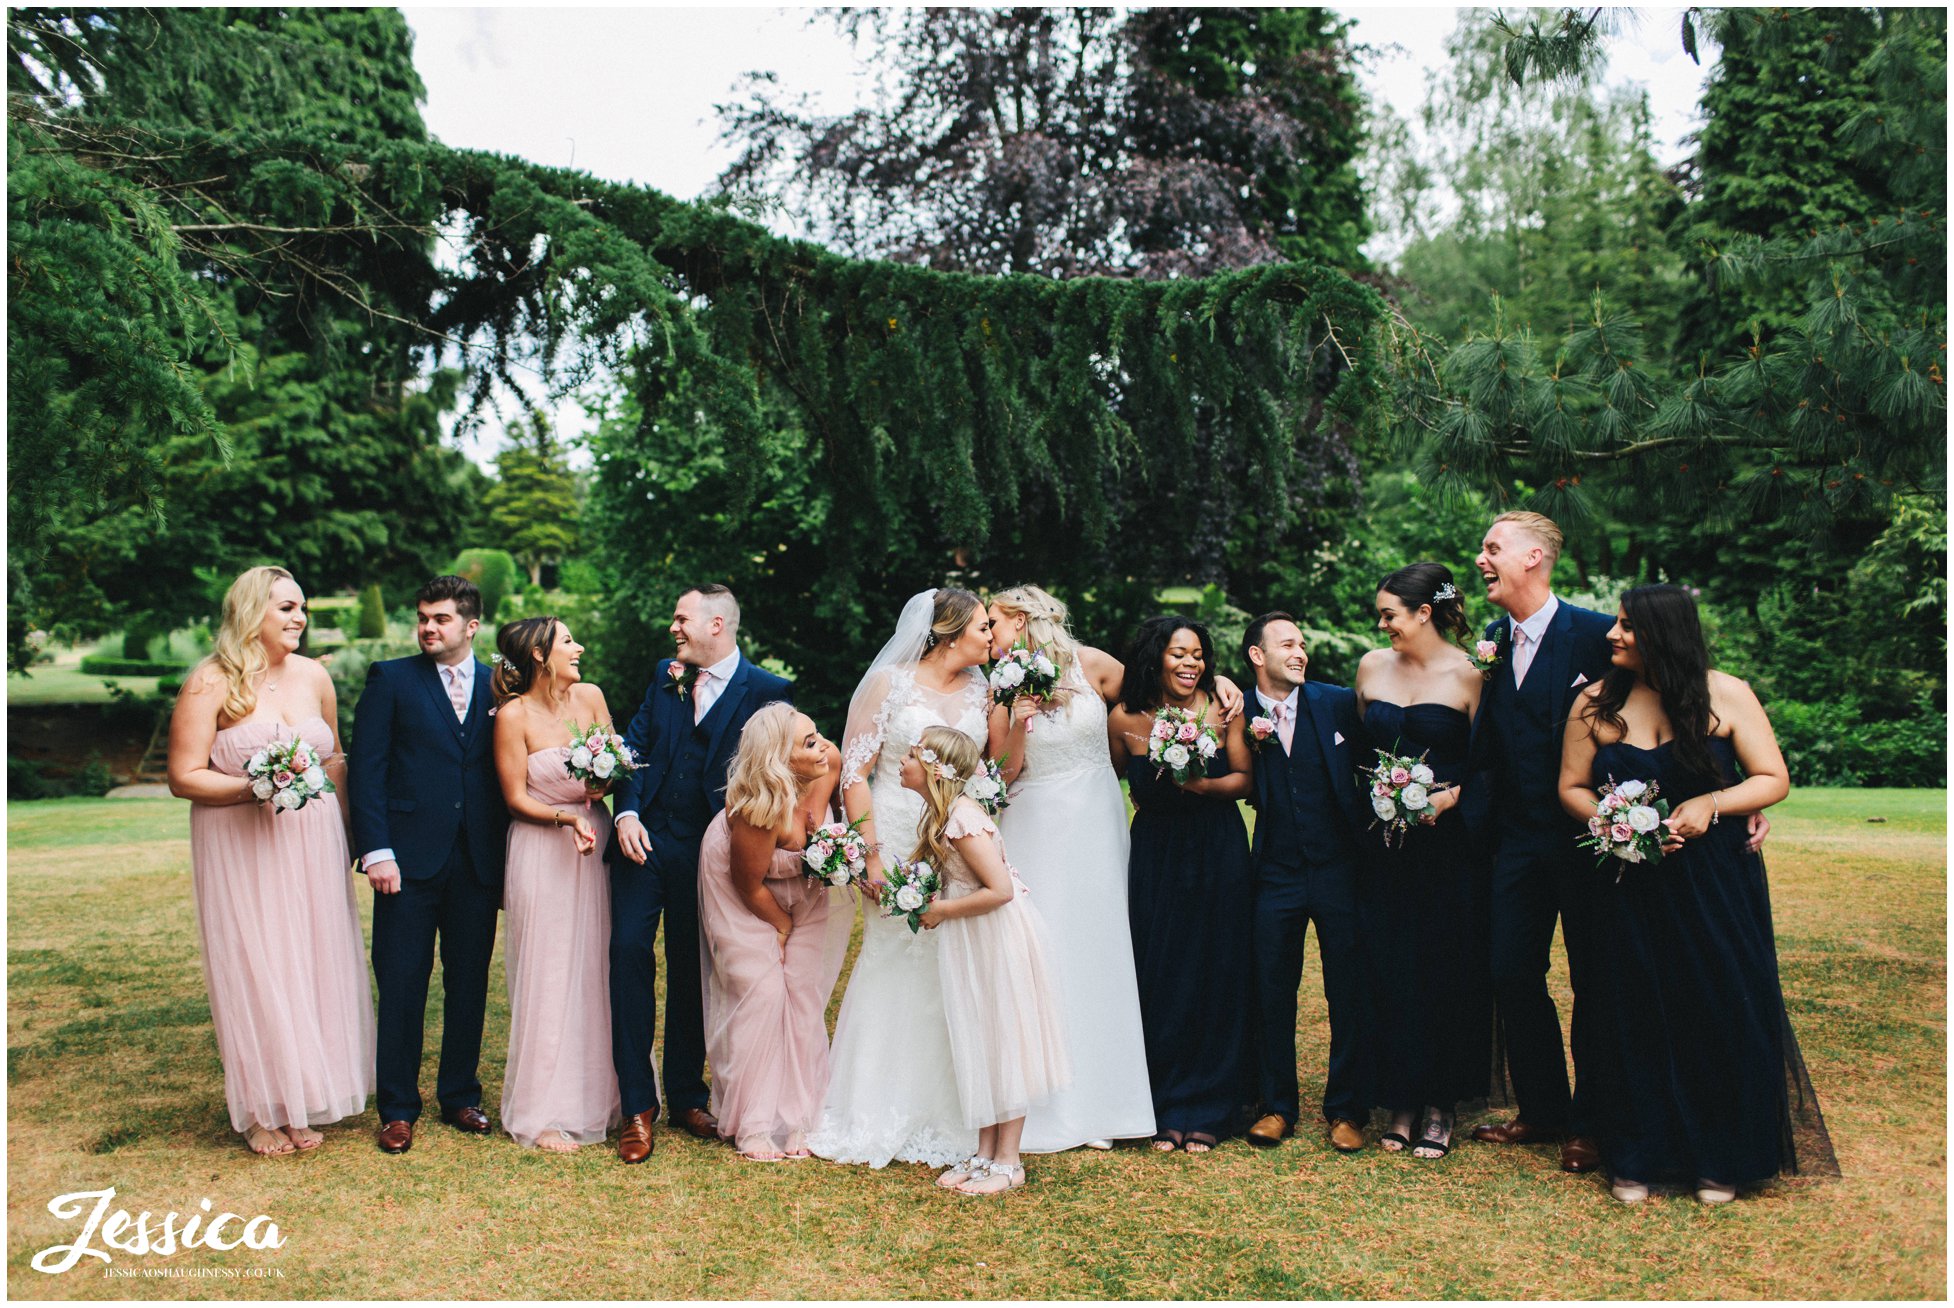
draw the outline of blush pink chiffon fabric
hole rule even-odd
[[[621,1120],[620,1094],[612,1058],[608,968],[611,917],[606,852],[612,833],[611,819],[601,804],[586,804],[584,784],[566,773],[567,745],[533,752],[527,762],[527,791],[537,801],[587,818],[598,838],[592,852],[579,855],[569,829],[512,819],[507,836],[504,897],[505,966],[510,1006],[510,1038],[501,1105],[503,1126],[518,1143],[532,1147],[540,1135],[553,1130],[579,1145],[600,1142]]]
[[[375,1014],[343,820],[338,795],[327,793],[295,811],[275,812],[264,804],[191,805],[192,891],[202,948],[202,960],[232,1128],[325,1125],[363,1112],[375,1083]],[[299,736],[323,756],[332,753],[333,736],[324,719],[315,717],[294,727],[279,721],[246,721],[215,733],[210,767],[231,776],[243,776],[250,757],[262,746]]]
[[[708,1061],[711,1071],[712,1106],[721,1134],[744,1152],[758,1154],[799,1151],[819,1118],[829,1076],[829,1044],[823,1015],[834,978],[828,958],[829,890],[803,877],[800,851],[777,849],[763,884],[794,924],[783,956],[774,928],[751,911],[732,882],[727,818],[722,811],[703,836],[698,866]]]

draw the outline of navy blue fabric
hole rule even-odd
[[[648,691],[624,735],[642,764],[613,791],[614,812],[637,811],[652,850],[643,866],[630,861],[614,839],[610,848],[612,931],[609,956],[613,1054],[625,1116],[660,1108],[650,1062],[656,1024],[657,937],[663,919],[666,986],[666,1013],[662,1071],[668,1109],[673,1113],[708,1106],[699,951],[698,856],[703,832],[723,806],[727,769],[747,720],[769,703],[791,700],[791,683],[742,659],[701,722],[693,723],[694,701],[670,683],[669,659],[658,662]]]
[[[1307,929],[1315,922],[1330,1029],[1330,1046],[1321,1111],[1326,1119],[1364,1120],[1367,1114],[1369,1021],[1365,967],[1359,939],[1356,902],[1358,831],[1355,796],[1360,736],[1354,693],[1340,686],[1311,682],[1303,686],[1289,754],[1274,736],[1255,751],[1252,802],[1258,810],[1253,838],[1254,1044],[1257,1082],[1262,1110],[1296,1121],[1300,1114],[1300,1088],[1296,1050],[1297,994],[1302,979]]]
[[[1251,1030],[1254,879],[1247,836],[1237,801],[1185,792],[1143,758],[1130,760],[1126,772],[1135,809],[1129,867],[1129,912],[1147,1063],[1158,1129],[1209,1133],[1220,1139],[1241,1129],[1243,1110],[1255,1095]],[[1209,776],[1227,776],[1225,751],[1210,763]]]
[[[1373,1093],[1376,1104],[1389,1111],[1413,1110],[1429,1105],[1443,1109],[1485,1096],[1492,1034],[1484,1018],[1483,983],[1474,961],[1481,956],[1474,939],[1476,873],[1471,842],[1463,838],[1464,821],[1456,806],[1431,826],[1413,826],[1388,845],[1382,825],[1367,834],[1367,865],[1361,888],[1362,935],[1370,966],[1375,1052]],[[1404,706],[1375,700],[1365,710],[1365,728],[1374,745],[1400,755],[1422,755],[1439,783],[1458,782],[1465,776],[1472,724],[1463,711],[1433,702]]]
[[[1467,820],[1492,852],[1489,965],[1519,1118],[1544,1130],[1589,1134],[1589,1115],[1577,1088],[1591,1049],[1582,996],[1589,985],[1591,862],[1575,846],[1582,829],[1558,804],[1558,778],[1565,721],[1583,687],[1607,674],[1611,654],[1606,638],[1614,618],[1574,606],[1562,600],[1520,687],[1514,682],[1510,616],[1488,625],[1485,636],[1501,646],[1502,658],[1486,688],[1474,741],[1474,781],[1466,795]],[[1560,1021],[1545,980],[1557,920],[1567,952],[1573,995],[1568,1046],[1563,1046]],[[1575,1072],[1571,1090],[1565,1050],[1571,1045]]]
[[[476,662],[469,711],[459,723],[434,659],[418,655],[373,663],[356,709],[348,775],[356,856],[391,847],[402,874],[401,890],[374,896],[372,956],[377,986],[376,1100],[381,1121],[418,1119],[426,1000],[438,941],[442,967],[444,1019],[436,1095],[444,1109],[480,1105],[478,1067],[509,820],[494,767],[490,671]]]

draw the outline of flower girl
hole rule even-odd
[[[966,1194],[991,1194],[1020,1187],[1026,1179],[1019,1148],[1027,1109],[1068,1085],[1071,1077],[1042,920],[1007,861],[996,827],[964,789],[973,776],[981,775],[983,759],[978,744],[960,731],[939,726],[926,729],[902,763],[901,785],[922,794],[925,806],[913,859],[937,870],[943,888],[919,918],[925,929],[949,923],[939,946],[939,966],[956,1080],[966,1125],[980,1129],[976,1154],[940,1175],[938,1185]]]

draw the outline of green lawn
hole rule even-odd
[[[30,675],[8,674],[6,681],[6,697],[9,705],[30,706],[65,704],[104,704],[110,702],[112,685],[142,696],[155,695],[160,677],[107,677],[82,673],[78,667],[40,665]]]
[[[938,1195],[922,1169],[740,1164],[729,1151],[663,1131],[650,1164],[626,1169],[600,1148],[562,1159],[426,1124],[411,1154],[390,1158],[372,1148],[373,1113],[328,1131],[326,1147],[305,1157],[257,1160],[230,1135],[199,965],[187,862],[187,806],[170,800],[73,800],[10,806],[8,1289],[14,1297],[127,1298],[1588,1298],[1940,1298],[1946,1290],[1946,868],[1943,791],[1803,792],[1776,811],[1770,855],[1785,988],[1845,1173],[1842,1179],[1785,1182],[1716,1211],[1670,1194],[1632,1210],[1613,1203],[1600,1180],[1561,1175],[1551,1150],[1465,1145],[1435,1165],[1370,1151],[1339,1157],[1313,1131],[1268,1154],[1232,1142],[1205,1158],[1124,1150],[1034,1159],[1028,1189],[991,1202]],[[195,1213],[199,1204],[276,1218],[288,1243],[278,1251],[118,1257],[117,1267],[275,1271],[260,1279],[122,1279],[93,1264],[53,1277],[29,1269],[33,1252],[73,1235],[45,1209],[54,1195],[111,1186],[130,1211]],[[1306,1099],[1319,1088],[1327,1036],[1313,954],[1300,1022]],[[484,1072],[491,1110],[499,1098],[507,1009],[497,958]]]

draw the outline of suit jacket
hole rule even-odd
[[[1345,833],[1354,856],[1357,836],[1368,824],[1372,815],[1362,801],[1357,776],[1361,762],[1357,755],[1364,742],[1354,691],[1333,683],[1305,681],[1299,697],[1299,719],[1292,734],[1291,762],[1308,764],[1312,761],[1306,751],[1313,748],[1326,766],[1335,806],[1349,826]],[[1249,799],[1259,812],[1283,799],[1270,792],[1267,770],[1257,764],[1253,769],[1253,786]],[[1251,701],[1244,708],[1250,718],[1264,714],[1252,675],[1243,684]],[[1251,852],[1258,861],[1263,853],[1263,823],[1257,823]],[[1272,739],[1260,749],[1281,749],[1279,741]]]
[[[658,805],[660,793],[684,740],[695,729],[691,696],[681,697],[668,675],[672,659],[661,659],[655,667],[652,681],[624,736],[642,766],[628,774],[612,793],[615,813],[636,812],[642,816]],[[711,812],[715,815],[723,808],[727,769],[745,724],[760,708],[777,701],[791,701],[792,682],[764,670],[743,656],[708,713],[709,736],[704,773]],[[612,841],[610,859],[614,863],[623,857],[616,841]],[[645,821],[648,831],[655,824]]]
[[[1527,683],[1544,676],[1552,696],[1551,739],[1544,748],[1509,757],[1502,728],[1518,694],[1512,673],[1512,620],[1509,614],[1487,624],[1484,637],[1500,646],[1500,662],[1489,679],[1474,726],[1470,771],[1473,782],[1461,806],[1468,828],[1495,840],[1517,828],[1529,827],[1557,832],[1563,827],[1557,807],[1552,814],[1519,814],[1503,810],[1502,798],[1511,788],[1504,783],[1517,769],[1536,779],[1541,774],[1558,777],[1564,725],[1581,691],[1608,672],[1613,654],[1606,639],[1614,618],[1572,605],[1562,598],[1527,674]]]
[[[468,714],[459,723],[434,659],[424,654],[372,663],[357,707],[348,758],[355,856],[391,847],[405,879],[424,879],[440,873],[458,839],[465,840],[479,883],[496,887],[502,880],[508,816],[494,767],[490,670],[477,660]]]

